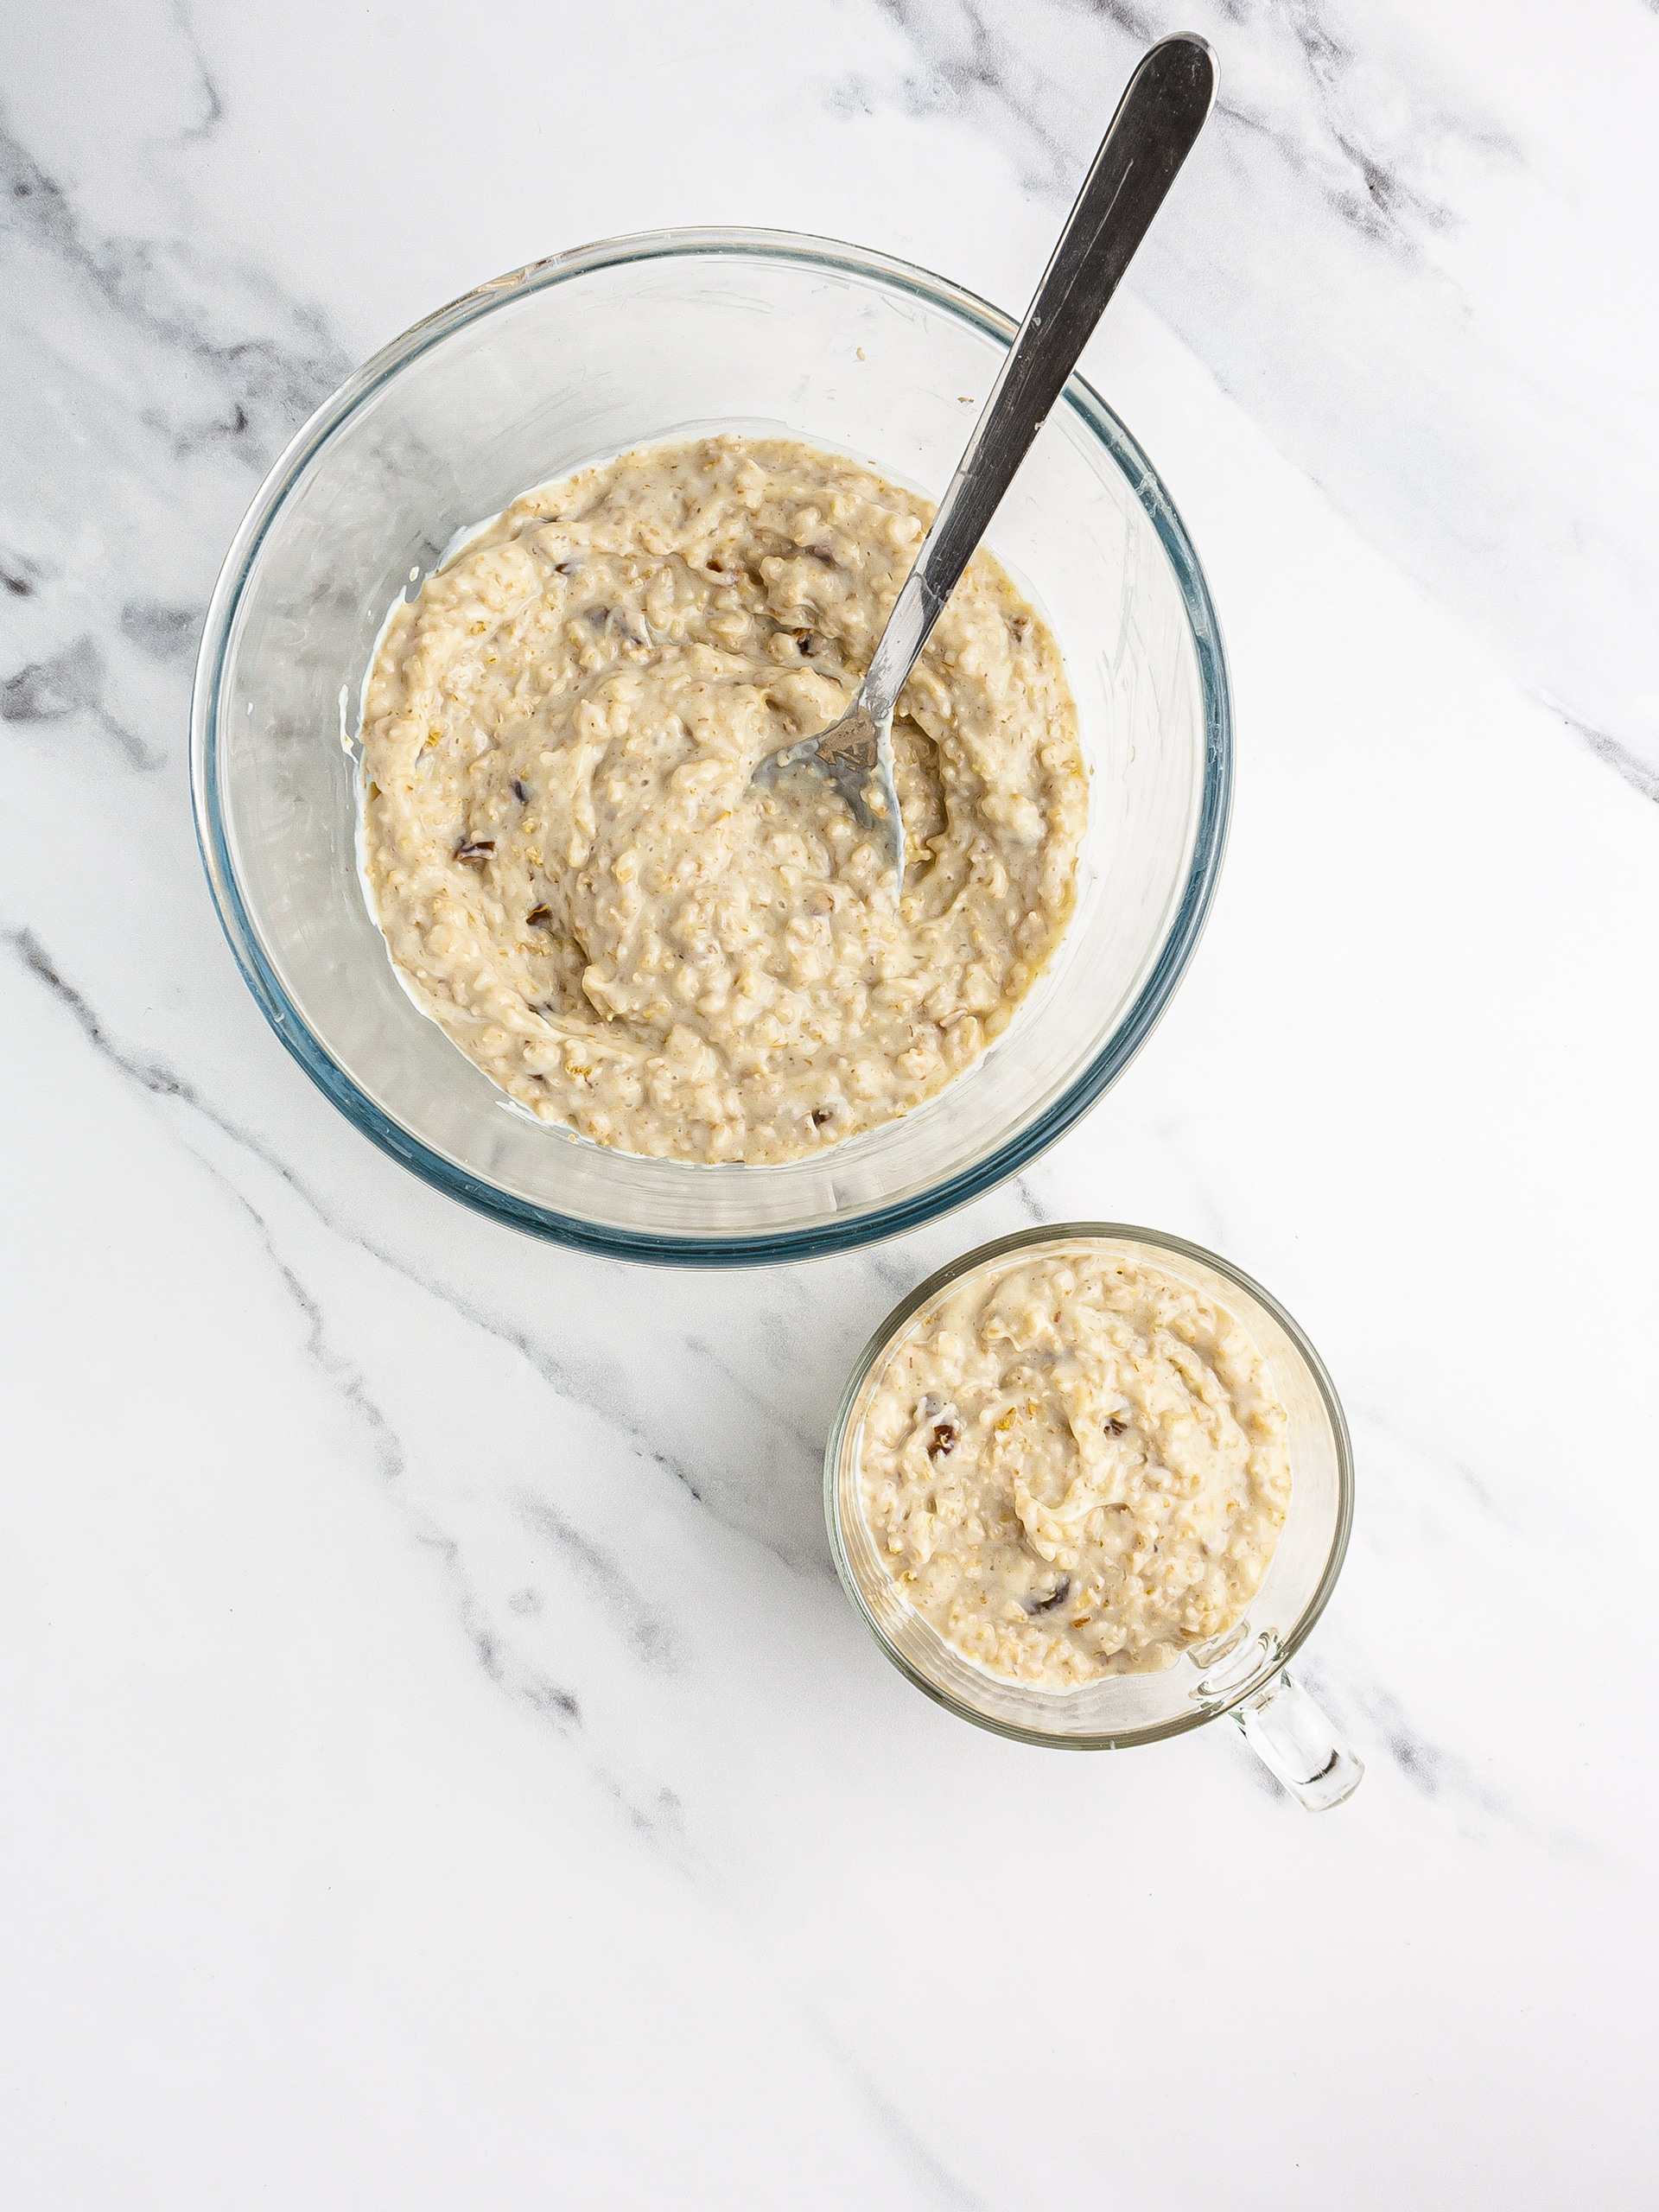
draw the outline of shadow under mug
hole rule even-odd
[[[890,1659],[917,1688],[957,1716],[1020,1742],[1056,1748],[1106,1750],[1157,1741],[1230,1713],[1256,1755],[1305,1808],[1321,1811],[1344,1801],[1358,1784],[1363,1768],[1287,1666],[1328,1602],[1345,1554],[1352,1514],[1352,1454],[1344,1413],[1321,1360],[1296,1323],[1262,1288],[1218,1256],[1177,1237],[1125,1224],[1072,1223],[1027,1230],[977,1248],[930,1277],[886,1319],[855,1363],[831,1429],[825,1457],[826,1512],[836,1565],[848,1595]],[[1057,1692],[992,1674],[964,1656],[899,1594],[861,1512],[857,1465],[864,1418],[888,1357],[925,1309],[973,1273],[991,1276],[1040,1252],[1080,1248],[1117,1255],[1174,1277],[1232,1313],[1262,1351],[1287,1416],[1292,1484],[1287,1519],[1262,1584],[1237,1624],[1159,1673],[1116,1675],[1082,1687]]]

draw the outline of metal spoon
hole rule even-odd
[[[1183,34],[1151,47],[1128,82],[1012,347],[889,619],[850,709],[824,732],[769,755],[755,770],[755,780],[769,785],[785,768],[809,765],[826,772],[862,827],[885,831],[887,866],[903,883],[905,835],[893,775],[891,729],[897,699],[938,618],[1144,236],[1211,110],[1217,82],[1215,56],[1204,39]]]

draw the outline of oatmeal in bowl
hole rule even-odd
[[[1053,636],[988,552],[978,552],[943,613],[898,703],[893,751],[908,851],[902,885],[886,872],[877,839],[810,769],[762,787],[753,772],[772,753],[835,721],[849,702],[931,518],[931,505],[855,462],[789,441],[728,435],[637,449],[523,496],[392,611],[368,683],[363,723],[364,877],[404,987],[478,1067],[537,1116],[624,1151],[702,1163],[772,1163],[801,1158],[904,1115],[943,1089],[1001,1033],[1051,959],[1072,915],[1089,793],[1075,711]]]

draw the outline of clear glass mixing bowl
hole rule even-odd
[[[1258,1756],[1306,1807],[1320,1811],[1342,1802],[1358,1784],[1363,1767],[1285,1667],[1325,1608],[1345,1556],[1353,1510],[1353,1459],[1345,1419],[1328,1372],[1299,1325],[1264,1289],[1219,1256],[1173,1236],[1124,1224],[1076,1223],[1037,1227],[979,1247],[932,1275],[887,1316],[855,1363],[830,1432],[825,1455],[825,1511],[836,1567],[848,1595],[890,1659],[915,1686],[957,1715],[1021,1742],[1060,1749],[1111,1750],[1162,1739],[1231,1713]],[[995,1675],[964,1656],[907,1603],[890,1575],[862,1514],[858,1467],[863,1418],[890,1357],[935,1301],[971,1274],[994,1274],[1043,1250],[1080,1247],[1117,1253],[1190,1285],[1233,1314],[1264,1357],[1287,1416],[1292,1496],[1285,1524],[1263,1581],[1238,1623],[1160,1673],[1119,1675],[1064,1692]]]
[[[1015,331],[1011,320],[955,286],[898,261],[836,243],[772,232],[677,231],[602,243],[512,273],[437,312],[370,360],[304,427],[259,491],[219,575],[200,649],[193,709],[193,785],[204,862],[228,938],[255,998],[299,1063],[359,1128],[436,1187],[521,1230],[612,1255],[685,1264],[766,1262],[823,1254],[907,1230],[982,1193],[1062,1134],[1121,1072],[1152,1029],[1190,958],[1212,895],[1230,808],[1231,709],[1219,630],[1196,555],[1152,466],[1096,393],[1074,376],[998,514],[988,543],[1050,620],[1065,658],[1092,779],[1078,912],[1051,972],[994,1047],[938,1097],[907,1117],[796,1164],[708,1166],[628,1156],[540,1123],[502,1095],[404,995],[365,901],[356,868],[353,734],[362,682],[387,607],[434,568],[451,537],[537,484],[643,442],[729,429],[787,434],[854,454],[936,498]]]

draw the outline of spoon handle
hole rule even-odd
[[[861,687],[860,702],[879,722],[889,716],[917,657],[1188,154],[1211,109],[1217,80],[1211,47],[1195,35],[1176,35],[1151,47],[1131,77],[931,530],[896,602]]]

